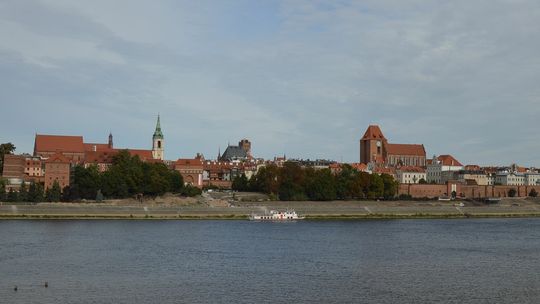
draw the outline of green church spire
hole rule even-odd
[[[160,115],[158,114],[157,122],[155,132],[154,131],[153,138],[155,139],[159,138],[162,139],[164,138],[163,134],[161,130],[160,121]]]

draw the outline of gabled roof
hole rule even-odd
[[[362,138],[363,140],[368,139],[385,139],[385,138],[379,126],[377,125],[370,125],[364,134]]]
[[[34,148],[35,152],[69,152],[84,153],[85,149],[84,150],[83,137],[81,136],[72,136],[50,135],[42,135],[36,134],[35,140],[35,144]]]
[[[453,156],[449,155],[441,155],[437,158],[443,166],[463,166],[460,162],[456,160]]]
[[[46,160],[47,163],[68,163],[69,165],[70,161],[70,160],[61,153],[57,152]]]
[[[420,144],[387,144],[386,146],[386,150],[388,155],[405,155],[424,156],[424,158],[426,154],[424,146]]]

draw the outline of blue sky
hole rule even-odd
[[[286,153],[288,157],[333,159],[354,162],[359,160],[359,139],[369,124],[379,124],[391,143],[424,143],[428,154],[451,154],[464,163],[489,165],[517,163],[530,166],[540,166],[539,116],[540,112],[540,1],[517,1],[368,1],[140,1],[0,0],[0,142],[12,141],[20,152],[32,152],[34,133],[81,135],[89,142],[105,142],[111,130],[117,147],[149,148],[157,114],[161,114],[167,159],[190,157],[201,151],[207,158],[214,158],[218,150],[245,137],[252,141],[255,156],[269,158]]]

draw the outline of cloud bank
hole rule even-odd
[[[33,1],[5,0],[0,2],[0,104],[2,111],[0,142],[13,141],[20,152],[32,150],[34,133],[85,135],[86,141],[105,141],[110,130],[115,136],[115,146],[149,149],[157,112],[161,114],[168,159],[191,156],[200,151],[208,158],[216,157],[217,150],[246,137],[252,140],[254,155],[268,158],[286,153],[288,157],[327,158],[352,162],[359,160],[358,141],[369,124],[377,123],[392,143],[424,143],[429,155],[450,153],[464,163],[540,165],[538,125],[540,110],[540,25],[540,3],[536,1],[372,1],[84,1],[53,0]]]

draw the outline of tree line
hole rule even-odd
[[[190,186],[185,186],[182,176],[178,171],[172,170],[162,163],[150,163],[141,161],[138,156],[131,156],[128,151],[123,150],[114,156],[110,167],[104,172],[100,172],[97,166],[93,165],[86,167],[78,165],[72,169],[70,181],[70,185],[61,190],[57,181],[47,191],[43,191],[43,185],[38,183],[31,183],[28,187],[23,182],[19,192],[11,191],[5,193],[5,181],[0,180],[0,200],[6,201],[17,202],[64,201],[73,201],[83,199],[100,201],[104,198],[126,198],[138,195],[147,195],[152,196],[161,195],[168,192],[189,196],[194,196],[201,193],[200,189]]]
[[[390,174],[372,174],[361,172],[346,164],[342,165],[341,170],[338,174],[334,174],[328,169],[303,168],[299,164],[292,162],[287,162],[281,167],[270,165],[262,168],[248,180],[245,175],[238,176],[233,181],[232,186],[233,190],[242,191],[250,191],[266,193],[280,200],[312,200],[319,201],[357,199],[392,199],[397,195],[398,184]]]

